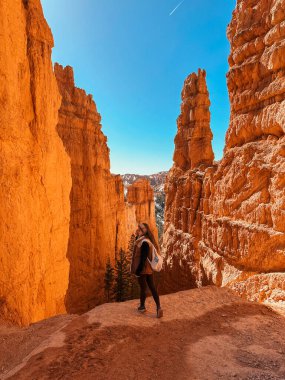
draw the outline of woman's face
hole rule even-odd
[[[138,224],[136,232],[138,236],[143,236],[146,232],[146,228],[139,225]]]

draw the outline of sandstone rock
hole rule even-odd
[[[198,74],[190,74],[184,83],[182,95],[181,113],[177,120],[177,134],[175,138],[175,151],[173,156],[174,164],[167,176],[165,186],[166,199],[165,208],[165,217],[163,241],[163,249],[165,256],[165,267],[161,289],[168,292],[195,287],[199,277],[199,263],[198,244],[201,233],[201,216],[199,212],[205,168],[212,166],[214,157],[211,145],[212,135],[210,128],[210,115],[209,108],[210,102],[206,84],[206,72],[199,69]]]
[[[234,146],[239,146],[263,137],[274,136],[278,139],[284,136],[285,126],[285,78],[284,74],[285,64],[285,31],[284,27],[285,21],[284,0],[271,1],[267,0],[239,0],[227,32],[231,45],[231,53],[229,58],[230,70],[227,76],[229,93],[231,105],[231,117],[230,126],[227,132],[225,151]]]
[[[0,270],[0,313],[6,318],[22,324],[27,324],[56,314],[65,312],[64,299],[68,283],[69,262],[66,257],[70,213],[69,196],[71,185],[70,160],[56,131],[60,101],[60,96],[54,76],[51,61],[51,50],[53,46],[53,36],[44,18],[39,0],[1,0],[0,9],[0,126]]]
[[[157,173],[149,175],[127,174],[121,175],[125,188],[125,193],[127,187],[138,179],[142,179],[143,178],[148,179],[154,191],[155,213],[156,222],[156,226],[158,230],[158,235],[159,243],[161,246],[162,240],[164,221],[164,213],[165,199],[164,186],[166,177],[168,172],[162,171]]]
[[[113,264],[119,249],[127,250],[130,237],[137,223],[137,218],[155,227],[153,195],[148,182],[133,186],[138,189],[139,197],[125,201],[122,177],[110,173],[109,149],[106,136],[101,132],[100,116],[91,95],[75,87],[72,68],[55,65],[56,79],[53,72],[51,62],[52,34],[44,18],[39,0],[17,1],[12,4],[7,0],[0,4],[0,74],[1,78],[0,97],[1,112],[0,117],[0,195],[2,200],[0,210],[0,315],[22,325],[65,312],[82,312],[104,301],[104,278],[106,261],[109,255]]]
[[[72,188],[70,197],[71,205],[71,214],[68,249],[68,258],[70,262],[70,270],[69,285],[66,300],[68,312],[83,312],[105,301],[104,292],[104,278],[107,259],[109,257],[113,265],[120,248],[127,251],[130,238],[135,229],[138,222],[145,221],[149,223],[157,235],[155,223],[153,191],[147,180],[141,180],[128,187],[127,203],[124,198],[124,188],[122,179],[120,175],[111,175],[110,168],[109,149],[107,145],[107,139],[101,129],[101,119],[91,95],[87,95],[84,90],[75,87],[72,67],[64,68],[56,63],[55,72],[62,98],[62,103],[59,114],[58,132],[71,159]]]
[[[70,262],[70,270],[69,283],[66,302],[68,312],[82,312],[104,301],[104,275],[106,261],[109,255],[113,263],[117,251],[122,243],[118,242],[119,231],[125,210],[123,186],[120,176],[111,175],[110,168],[109,150],[106,137],[101,130],[101,117],[97,110],[91,95],[87,95],[84,90],[75,87],[72,67],[68,66],[64,68],[56,63],[55,73],[62,98],[62,102],[59,114],[58,132],[71,159],[72,190],[70,195],[71,209],[71,215],[69,235],[68,252],[67,256]]]
[[[181,109],[181,113],[177,120],[178,131],[175,140],[175,150],[173,159],[177,167],[181,168],[183,170],[192,169],[196,167],[200,164],[210,164],[213,162],[214,156],[211,145],[212,135],[210,128],[210,113],[209,108],[210,104],[209,95],[207,88],[205,79],[206,75],[205,71],[199,69],[198,74],[193,73],[189,75],[185,81],[181,95],[182,99]]]
[[[156,224],[155,215],[154,192],[153,188],[150,186],[150,182],[146,179],[139,179],[128,187],[127,198],[127,202],[134,205],[135,209],[135,218],[138,223],[144,222],[148,224],[157,242],[158,240],[158,232]]]
[[[213,164],[207,163],[208,167],[195,168],[175,162],[166,182],[166,201],[164,247],[166,258],[165,290],[169,291],[173,285],[178,286],[177,281],[173,281],[173,277],[185,277],[185,267],[187,271],[187,278],[181,283],[181,288],[215,283],[220,286],[230,286],[241,294],[257,300],[273,299],[275,297],[258,296],[266,278],[274,279],[267,282],[270,295],[277,283],[284,284],[283,273],[285,269],[285,138],[284,134],[285,124],[285,64],[283,48],[285,41],[283,26],[285,20],[284,1],[267,1],[239,0],[228,30],[228,35],[231,43],[230,68],[228,75],[228,86],[231,104],[231,113],[230,124],[226,137],[226,144],[222,161]],[[188,145],[187,138],[182,139],[177,147],[179,157],[183,144],[186,151]],[[284,298],[284,285],[280,285],[281,293]]]

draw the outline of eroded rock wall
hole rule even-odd
[[[206,74],[204,70],[199,70],[198,74],[194,73],[190,74],[185,81],[181,95],[182,100],[181,107],[181,113],[177,120],[177,134],[175,138],[175,151],[173,157],[174,164],[167,176],[165,186],[166,199],[165,208],[165,217],[163,241],[163,251],[165,255],[165,267],[161,289],[168,292],[195,287],[200,278],[199,271],[199,258],[198,245],[202,232],[200,207],[205,169],[213,164],[214,155],[211,147],[212,133],[210,127],[210,113],[209,109],[210,103],[206,82]]]
[[[61,98],[53,72],[51,60],[51,50],[53,46],[52,34],[44,18],[39,0],[1,0],[0,6],[0,187],[0,312],[3,317],[21,324],[27,324],[65,311],[64,298],[68,284],[69,263],[66,256],[69,230],[69,217],[70,213],[69,196],[71,185],[70,160],[58,135],[56,129]]]
[[[105,301],[104,288],[104,279],[106,263],[108,256],[113,264],[116,256],[120,249],[127,251],[129,241],[138,221],[147,221],[155,228],[154,202],[153,191],[148,180],[138,181],[129,186],[127,200],[124,199],[124,188],[121,176],[110,174],[110,168],[109,149],[107,145],[107,139],[101,129],[101,117],[97,110],[91,95],[87,95],[84,90],[77,88],[74,83],[73,69],[69,66],[64,68],[56,63],[55,72],[62,98],[62,102],[59,114],[58,132],[71,159],[72,177],[72,187],[70,199],[71,205],[71,215],[68,250],[68,258],[70,262],[70,277],[69,286],[66,298],[67,310],[71,312],[83,312]]]
[[[230,70],[227,77],[231,108],[230,126],[227,132],[223,159],[219,162],[202,166],[198,164],[195,168],[179,167],[175,162],[168,177],[166,188],[166,217],[164,247],[169,267],[167,271],[176,277],[175,273],[185,273],[185,265],[188,277],[182,286],[197,286],[212,283],[222,286],[227,285],[251,299],[274,301],[285,300],[284,274],[285,266],[285,121],[285,56],[284,52],[285,40],[285,1],[258,1],[242,0],[238,2],[228,29],[228,35],[231,43]],[[166,278],[166,288],[170,289],[173,279],[168,280],[169,274]],[[195,150],[190,150],[190,156],[195,154]],[[190,145],[183,139],[186,148]],[[179,145],[175,150],[182,151]]]
[[[140,196],[132,196],[126,202],[122,177],[110,173],[109,149],[106,136],[101,132],[100,116],[91,95],[87,95],[84,90],[75,87],[72,68],[56,65],[54,74],[51,61],[51,50],[53,46],[53,38],[42,12],[40,0],[2,0],[0,6],[0,197],[0,316],[20,324],[28,324],[63,312],[83,312],[104,301],[104,279],[106,260],[109,255],[112,263],[121,248],[127,251],[130,238],[138,222],[144,221],[149,223],[155,231],[153,192],[148,182],[131,186],[129,192]]]
[[[70,271],[68,291],[66,297],[67,312],[83,312],[93,307],[104,300],[104,275],[107,256],[114,260],[116,250],[124,243],[118,241],[120,233],[119,231],[124,214],[124,203],[123,186],[120,176],[111,176],[110,169],[109,150],[106,137],[101,130],[101,117],[97,110],[91,95],[87,95],[85,91],[76,87],[74,83],[73,69],[69,66],[64,68],[56,63],[55,73],[62,98],[57,129],[71,160],[72,189],[70,197],[71,209],[71,216],[68,249],[68,258],[70,262]]]
[[[142,223],[144,222],[148,224],[157,242],[158,242],[158,231],[156,223],[155,214],[154,191],[147,179],[139,179],[128,187],[127,198],[127,202],[134,211],[129,211],[129,214],[135,213],[135,217],[136,223]],[[136,224],[132,227],[136,229]]]

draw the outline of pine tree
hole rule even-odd
[[[135,276],[132,276],[130,282],[130,288],[129,295],[129,299],[134,299],[139,298],[140,294],[140,290],[137,279]]]
[[[133,275],[130,276],[130,280],[129,299],[131,299],[138,298],[140,293],[139,284],[138,286],[137,278]],[[130,265],[131,262],[134,248],[134,245],[136,238],[134,234],[132,234],[129,243],[128,248],[128,252],[127,259]]]
[[[126,300],[130,298],[130,293],[131,277],[130,270],[129,261],[126,256],[126,254],[121,248],[119,254],[119,255],[117,259],[116,257],[115,270],[114,293],[115,299],[117,302],[121,302]]]
[[[106,265],[105,277],[104,281],[105,283],[105,293],[107,301],[109,303],[112,298],[112,292],[114,280],[114,269],[111,264],[110,257],[108,257]]]
[[[129,261],[131,262],[131,260],[133,252],[136,239],[136,238],[135,234],[132,234],[129,241],[128,246],[128,252],[127,256]]]

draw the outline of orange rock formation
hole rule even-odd
[[[68,250],[67,256],[70,262],[70,273],[68,290],[66,300],[67,310],[71,312],[84,311],[101,301],[104,294],[104,285],[103,281],[105,268],[106,257],[115,255],[120,216],[119,210],[124,211],[123,187],[120,179],[111,175],[110,170],[109,149],[106,144],[107,139],[101,130],[100,117],[91,95],[87,95],[84,90],[75,87],[72,67],[64,68],[56,63],[55,72],[62,98],[62,102],[59,114],[58,132],[71,159],[72,188],[70,197],[71,211]]]
[[[128,187],[127,198],[127,202],[131,205],[135,205],[132,207],[133,211],[128,211],[128,218],[132,220],[132,216],[130,216],[134,211],[136,223],[144,222],[148,223],[150,228],[156,239],[158,242],[158,230],[156,225],[155,216],[154,191],[147,179],[139,179]]]
[[[155,228],[153,193],[148,181],[134,184],[130,187],[131,198],[125,202],[123,183],[121,177],[110,173],[109,149],[107,145],[107,139],[101,131],[100,116],[91,95],[75,87],[72,68],[55,65],[56,78],[53,72],[51,60],[51,50],[53,46],[53,37],[44,17],[39,0],[16,1],[2,0],[0,7],[0,75],[1,79],[0,96],[0,170],[1,174],[0,189],[0,315],[21,324],[27,324],[59,313],[84,311],[103,301],[105,264],[109,255],[113,263],[119,248],[127,250],[130,237],[137,222],[145,221]]]
[[[188,76],[184,83],[181,97],[182,95],[181,113],[177,120],[178,131],[175,140],[175,150],[173,159],[177,167],[181,168],[183,170],[192,169],[201,164],[212,164],[214,156],[211,144],[211,141],[213,137],[210,128],[210,113],[209,108],[210,104],[209,95],[206,84],[206,74],[204,70],[199,70],[198,75],[194,73]]]
[[[285,13],[285,1],[255,1],[244,0],[238,2],[228,29],[228,36],[231,42],[230,69],[228,76],[228,84],[231,106],[230,126],[227,132],[224,156],[220,162],[211,164],[210,155],[205,155],[210,160],[200,163],[196,146],[190,150],[187,129],[190,136],[192,128],[186,125],[185,138],[179,137],[175,147],[174,162],[166,183],[166,200],[164,250],[166,254],[165,290],[169,290],[214,283],[220,286],[228,285],[248,298],[261,301],[285,301],[285,248],[285,118],[285,62],[284,57],[285,35],[284,31]],[[176,157],[181,155],[181,151],[188,152],[188,165],[181,165],[181,160],[177,161]],[[182,94],[181,116],[178,120],[178,136],[181,136],[179,121],[183,118],[185,99]],[[190,96],[196,99],[197,92]]]
[[[58,132],[71,159],[72,188],[70,197],[71,203],[71,215],[68,250],[68,258],[70,262],[70,280],[66,300],[68,312],[83,312],[104,301],[104,279],[106,262],[109,255],[112,263],[120,248],[127,250],[131,234],[135,230],[137,222],[146,221],[155,229],[154,201],[153,190],[147,180],[138,181],[129,187],[127,201],[124,200],[124,189],[121,177],[110,173],[110,162],[106,136],[102,132],[100,123],[101,117],[97,110],[91,95],[87,95],[84,90],[75,87],[74,83],[73,70],[69,66],[64,68],[56,63],[55,72],[62,98],[62,102],[59,114]]]
[[[39,0],[22,1],[1,0],[0,9],[0,108],[0,197],[1,201],[0,210],[0,314],[9,319],[24,324],[48,317],[65,311],[64,298],[68,282],[69,263],[66,257],[70,213],[69,196],[71,185],[70,160],[56,131],[60,101],[60,96],[52,69],[51,54],[53,39],[51,32],[44,18]]]

